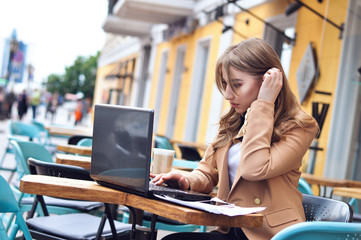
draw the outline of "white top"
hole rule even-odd
[[[238,168],[240,159],[241,148],[240,146],[241,142],[240,142],[236,144],[235,144],[229,149],[228,154],[228,165],[229,177],[230,187],[231,187],[235,178],[236,173]]]

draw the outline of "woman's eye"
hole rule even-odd
[[[231,85],[235,88],[241,87],[240,86],[242,85],[238,83],[236,83]]]

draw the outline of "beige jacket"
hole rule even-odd
[[[256,100],[252,104],[245,117],[245,122],[236,138],[243,136],[241,147],[241,157],[233,185],[229,187],[229,179],[227,153],[232,143],[218,150],[209,158],[211,151],[210,147],[205,151],[205,156],[194,171],[186,175],[193,190],[201,192],[210,192],[218,184],[218,191],[217,196],[221,199],[235,204],[242,207],[267,207],[260,213],[264,214],[263,226],[259,228],[242,228],[248,239],[269,239],[275,234],[284,228],[296,223],[305,221],[301,193],[297,190],[302,158],[306,152],[315,136],[318,128],[316,120],[313,127],[308,129],[294,128],[285,134],[285,139],[271,144],[271,139],[274,122],[274,104],[263,100]],[[219,231],[228,232],[228,228],[223,228]],[[305,114],[301,110],[299,114]]]

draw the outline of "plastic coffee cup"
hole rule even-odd
[[[152,171],[151,169],[152,174],[166,173],[170,172],[172,169],[173,162],[175,151],[173,150],[163,149],[157,148],[153,148]]]

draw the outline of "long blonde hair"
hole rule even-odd
[[[284,136],[285,132],[295,127],[299,127],[303,128],[315,123],[313,118],[306,114],[298,114],[300,107],[296,98],[292,92],[278,56],[269,44],[264,40],[256,38],[250,38],[228,48],[219,58],[216,65],[216,84],[220,92],[224,95],[225,89],[222,83],[222,66],[227,71],[226,73],[229,77],[229,71],[230,67],[240,70],[256,77],[257,81],[262,81],[262,77],[269,69],[274,67],[279,69],[282,73],[283,77],[283,86],[275,102],[274,128],[271,141],[274,142],[280,141]],[[230,108],[229,111],[222,116],[219,123],[219,130],[213,145],[214,152],[219,148],[229,143],[238,133],[243,124],[242,115],[236,112],[234,108]]]

